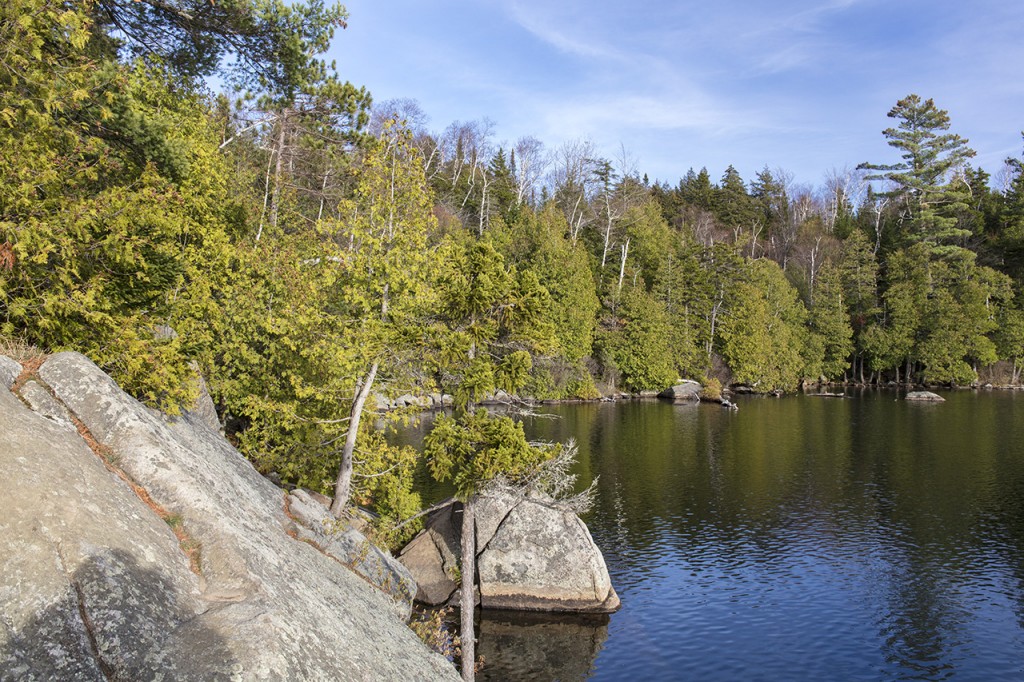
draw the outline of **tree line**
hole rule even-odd
[[[608,158],[583,139],[550,149],[534,137],[496,144],[489,122],[456,122],[435,133],[414,101],[372,103],[368,91],[344,81],[322,55],[348,18],[338,5],[274,0],[10,0],[0,10],[0,331],[49,349],[82,349],[139,398],[173,412],[194,400],[196,367],[206,377],[227,434],[262,471],[335,496],[336,512],[353,500],[398,521],[421,506],[409,483],[420,456],[389,444],[365,413],[379,394],[451,394],[460,411],[430,442],[436,477],[453,479],[468,500],[479,482],[502,472],[524,471],[553,453],[532,451],[513,423],[489,423],[472,408],[497,391],[540,399],[590,399],[616,392],[661,390],[683,377],[770,393],[828,381],[969,384],[984,376],[1017,384],[1024,347],[1024,175],[1020,159],[1009,159],[997,182],[969,162],[974,153],[936,103],[911,94],[893,106],[876,155],[895,159],[828,173],[822,187],[798,186],[785,171],[766,168],[747,181],[732,166],[718,179],[691,169],[675,184],[649,181],[628,158]],[[211,75],[225,85],[223,93],[210,92]]]

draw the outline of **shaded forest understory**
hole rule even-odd
[[[0,334],[53,350],[72,348],[86,352],[139,398],[172,411],[194,399],[196,366],[206,378],[228,432],[261,469],[319,490],[330,490],[341,457],[354,462],[353,499],[403,517],[419,503],[399,480],[416,466],[416,454],[390,446],[359,417],[367,395],[444,392],[469,405],[498,388],[539,399],[594,398],[603,392],[663,389],[681,377],[774,391],[822,381],[968,383],[1019,383],[1024,343],[1024,175],[1020,158],[1009,159],[996,178],[969,164],[974,153],[937,104],[912,94],[896,103],[872,156],[888,161],[828,172],[820,188],[796,185],[785,171],[766,168],[746,181],[731,167],[716,181],[704,169],[684,171],[677,184],[652,182],[626,159],[611,160],[584,139],[549,150],[536,138],[497,143],[485,122],[458,122],[432,133],[414,102],[371,103],[369,92],[344,81],[319,57],[347,18],[340,7],[264,0],[87,0],[10,0],[0,10]],[[205,79],[216,74],[233,94],[211,94]]]

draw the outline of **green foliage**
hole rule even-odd
[[[734,167],[730,165],[725,171],[718,189],[714,193],[713,210],[720,221],[728,228],[737,228],[741,230],[749,230],[753,224],[760,220],[756,206],[747,191],[744,181]]]
[[[731,306],[721,325],[721,351],[738,382],[747,384],[759,391],[792,390],[806,374],[807,367],[820,363],[816,347],[811,344],[805,325],[807,313],[794,288],[790,285],[780,267],[772,261],[762,259],[750,262],[744,281],[736,285]]]
[[[965,210],[970,188],[957,173],[975,152],[967,146],[968,141],[955,134],[947,133],[951,122],[947,112],[937,108],[932,99],[924,100],[913,93],[898,101],[887,116],[899,121],[897,128],[889,128],[883,131],[889,145],[901,151],[901,163],[887,165],[861,164],[861,168],[880,172],[867,178],[888,180],[897,188],[887,195],[899,202],[908,226],[906,237],[912,243],[926,243],[933,254],[953,254],[970,231],[959,224],[958,214]]]
[[[438,284],[439,304],[438,319],[445,328],[439,340],[442,347],[435,362],[454,387],[452,391],[458,405],[466,405],[479,401],[487,393],[498,387],[498,380],[506,390],[520,388],[529,370],[524,355],[519,354],[512,360],[505,359],[519,351],[541,351],[555,347],[554,328],[550,320],[550,296],[532,271],[506,267],[504,259],[489,241],[466,240],[449,244],[444,252]]]
[[[722,386],[720,380],[715,377],[709,377],[704,383],[701,393],[701,397],[714,401],[721,400],[723,387]]]
[[[1021,361],[1024,356],[1024,312],[1020,308],[1007,306],[1001,311],[997,330],[994,336],[998,354],[1001,359],[1010,360],[1014,363],[1014,374],[1011,381],[1019,381]]]
[[[439,415],[424,442],[424,451],[432,476],[440,482],[451,481],[460,500],[465,501],[475,494],[483,483],[501,476],[513,482],[536,469],[539,464],[555,455],[560,449],[561,445],[539,446],[531,445],[525,438],[521,424],[508,417],[492,417],[483,408],[457,417]]]
[[[664,306],[641,287],[631,287],[624,294],[612,327],[602,332],[600,343],[605,361],[610,360],[621,373],[626,387],[633,391],[650,390],[661,390],[673,383],[677,374],[673,364],[670,347],[671,329],[668,316]]]
[[[0,241],[8,244],[10,265],[0,271],[0,329],[7,334],[19,334],[50,349],[76,348],[106,367],[127,390],[170,411],[191,401],[195,391],[188,362],[202,350],[189,339],[175,339],[160,331],[177,320],[203,291],[193,285],[196,263],[216,259],[222,222],[218,193],[222,188],[223,168],[210,158],[210,127],[198,99],[171,89],[161,71],[91,62],[84,50],[92,25],[86,14],[43,1],[21,0],[5,6],[3,13],[30,13],[0,21],[4,44],[9,46],[0,75],[0,112],[17,112],[0,125],[0,143],[6,151],[0,164]]]
[[[549,319],[562,356],[572,363],[591,354],[595,324],[599,303],[586,253],[572,244],[567,237],[568,226],[562,214],[552,203],[535,214],[524,215],[513,238],[524,251],[521,258],[536,274],[541,285],[548,291],[550,298]]]
[[[552,400],[569,399],[588,400],[599,399],[601,395],[594,383],[594,379],[587,366],[581,363],[569,363],[563,359],[539,358],[534,365],[529,377],[523,387],[524,394],[538,400]]]
[[[309,78],[311,73],[324,67],[312,56],[326,51],[336,28],[345,26],[346,12],[340,4],[329,4],[319,0],[304,2],[286,2],[281,0],[88,0],[81,5],[95,18],[96,41],[110,49],[119,49],[128,58],[140,58],[169,66],[181,77],[188,80],[220,73],[242,88],[284,91]]]
[[[571,399],[584,400],[594,400],[599,399],[601,395],[594,383],[594,377],[584,368],[578,368],[575,373],[575,377],[571,378],[567,382],[563,393],[564,397]]]
[[[240,447],[265,471],[276,470],[287,480],[329,493],[338,472],[357,384],[376,362],[382,383],[412,381],[409,362],[424,345],[422,322],[431,302],[426,238],[434,223],[420,159],[410,150],[407,131],[388,127],[362,158],[353,197],[338,208],[345,220],[321,220],[315,233],[283,234],[238,251],[238,257],[217,287],[222,325],[216,332],[216,351],[210,372],[212,389],[235,419]],[[373,505],[380,515],[396,517],[411,512],[418,504],[410,495],[413,456],[408,451],[386,447],[375,432],[360,425],[354,457],[353,498]]]
[[[854,349],[852,338],[853,332],[845,299],[841,271],[835,266],[825,265],[818,274],[814,305],[810,317],[811,329],[820,341],[822,348],[821,376],[831,379],[840,378],[849,369],[849,359]]]
[[[893,253],[888,260],[889,285],[883,297],[885,317],[884,324],[875,324],[865,332],[865,345],[870,354],[873,369],[897,368],[900,363],[922,364],[924,381],[966,384],[976,379],[975,363],[990,364],[997,360],[996,348],[989,336],[997,327],[998,312],[1011,298],[1011,282],[1006,276],[976,264],[973,254],[967,253],[961,257],[929,258],[931,251],[927,245],[919,244],[906,250]]]
[[[628,250],[629,258],[624,274],[631,283],[641,279],[649,290],[658,278],[668,256],[673,252],[674,240],[670,228],[663,218],[656,202],[649,198],[641,204],[630,208],[623,217],[626,237],[629,245]]]

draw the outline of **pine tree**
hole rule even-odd
[[[889,145],[900,151],[902,162],[886,165],[864,163],[857,167],[878,172],[868,176],[869,181],[883,179],[893,183],[895,189],[885,194],[897,202],[901,208],[905,237],[909,243],[924,242],[932,255],[947,255],[958,251],[963,240],[970,235],[970,230],[961,226],[956,215],[966,207],[968,188],[962,177],[965,161],[975,155],[965,138],[948,132],[950,125],[949,113],[938,108],[932,99],[923,100],[914,93],[898,101],[887,117],[899,120],[899,126],[882,131]]]

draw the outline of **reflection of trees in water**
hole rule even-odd
[[[675,405],[656,401],[555,407],[563,419],[528,423],[529,436],[550,439],[577,438],[585,468],[579,484],[601,475],[596,507],[586,519],[625,602],[622,619],[630,612],[631,589],[675,589],[681,580],[693,602],[721,600],[720,592],[738,584],[769,586],[775,596],[823,598],[850,608],[835,617],[849,626],[850,642],[840,643],[822,633],[807,633],[844,651],[862,651],[862,663],[898,675],[942,677],[949,665],[968,666],[963,657],[984,660],[1019,657],[1024,620],[1024,419],[1020,418],[1021,395],[950,393],[944,405],[918,405],[899,400],[896,392],[872,390],[845,401],[816,398],[742,398],[739,413],[708,405]],[[776,597],[752,594],[747,604],[769,604]],[[800,606],[786,604],[774,614],[798,614]]]

